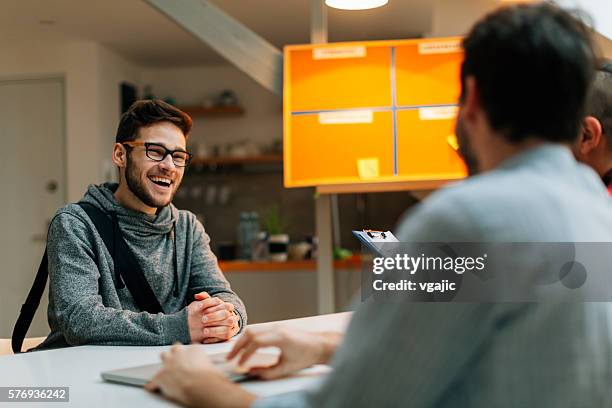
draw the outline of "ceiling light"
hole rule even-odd
[[[375,8],[383,6],[387,4],[389,0],[325,0],[325,4],[330,7],[339,9],[348,10],[362,10]]]

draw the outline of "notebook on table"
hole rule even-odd
[[[278,360],[278,354],[271,353],[257,352],[250,357],[245,366],[238,366],[235,358],[231,361],[226,360],[227,353],[220,353],[210,354],[209,357],[212,363],[232,381],[237,382],[242,381],[249,378],[248,372],[251,367],[265,367],[274,365]],[[104,381],[142,387],[151,380],[154,376],[162,367],[162,363],[156,363],[102,372],[101,375]]]

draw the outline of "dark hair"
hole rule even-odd
[[[610,147],[612,148],[612,61],[604,61],[596,72],[592,92],[587,105],[587,114],[596,118],[600,121],[604,135],[608,139]]]
[[[187,139],[192,127],[192,118],[184,112],[173,106],[159,99],[153,100],[141,100],[134,102],[126,112],[121,117],[116,135],[116,142],[121,143],[135,140],[138,136],[138,129],[162,122],[169,122],[177,126]]]
[[[474,77],[482,104],[491,126],[511,142],[519,142],[531,136],[554,142],[572,142],[578,137],[585,112],[585,105],[594,74],[595,57],[589,31],[581,21],[558,7],[550,4],[505,6],[487,15],[476,24],[463,42],[465,54],[461,69],[462,101],[465,96],[465,83],[468,76]]]

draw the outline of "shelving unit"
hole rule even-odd
[[[283,163],[283,155],[269,154],[266,155],[244,157],[207,157],[203,158],[199,157],[194,157],[191,162],[192,165],[201,166],[209,166],[232,165],[264,164]]]
[[[245,114],[245,110],[239,106],[217,106],[213,107],[195,106],[183,106],[178,108],[180,109],[189,115],[193,117],[214,117],[237,116],[241,116]]]

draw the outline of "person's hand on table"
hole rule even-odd
[[[200,348],[178,345],[173,345],[169,351],[162,353],[161,358],[163,365],[161,369],[144,388],[151,392],[159,392],[165,397],[186,406],[193,407],[213,406],[218,407],[249,407],[256,397],[233,383],[211,363],[205,351]]]
[[[227,356],[228,361],[239,355],[238,365],[244,365],[259,348],[268,347],[278,347],[281,352],[278,362],[274,366],[264,367],[254,367],[249,370],[249,374],[266,379],[272,379],[284,376],[292,372],[318,364],[323,364],[328,362],[341,341],[342,337],[341,333],[324,332],[309,332],[291,328],[263,328],[259,329],[247,328]]]
[[[196,300],[188,306],[188,324],[192,343],[214,343],[228,340],[238,333],[239,329],[239,322],[240,318],[235,311],[234,305],[224,301],[216,297],[211,297],[207,292],[202,292],[195,295]]]

